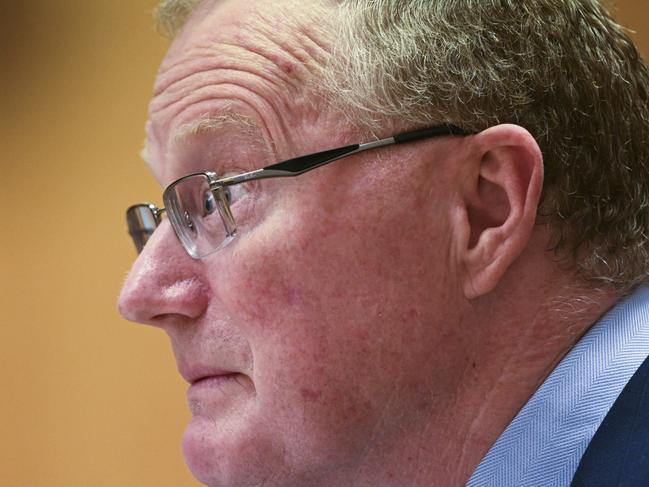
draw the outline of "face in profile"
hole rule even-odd
[[[445,407],[453,368],[460,368],[450,280],[443,248],[448,240],[448,224],[442,210],[447,176],[441,164],[436,169],[437,191],[429,188],[429,165],[420,164],[411,149],[384,152],[380,165],[369,155],[338,162],[296,178],[267,180],[237,187],[238,235],[229,245],[198,260],[188,256],[165,219],[139,255],[123,288],[119,308],[128,319],[160,327],[169,335],[180,372],[189,384],[187,399],[193,417],[182,438],[185,458],[195,476],[208,485],[344,485],[366,465],[396,453],[412,434],[424,427],[433,412]],[[146,157],[162,187],[191,172],[208,171],[225,176],[253,170],[280,160],[361,140],[336,113],[330,113],[304,88],[308,71],[300,63],[316,63],[313,43],[286,27],[272,1],[248,6],[242,2],[226,1],[202,6],[174,42],[159,72],[147,127]],[[296,12],[295,22],[319,22],[306,12]],[[408,171],[385,171],[389,165],[408,165]],[[424,199],[435,212],[422,209]]]

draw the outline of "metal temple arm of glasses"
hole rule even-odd
[[[258,170],[219,180],[218,183],[222,185],[231,185],[253,180],[268,178],[297,176],[323,165],[330,163],[347,156],[388,145],[405,143],[439,136],[458,135],[467,135],[468,133],[462,129],[450,124],[438,126],[407,132],[386,138],[361,144],[355,144],[298,157],[277,163]]]
[[[445,136],[464,136],[469,135],[472,133],[452,124],[444,124],[436,126],[412,131],[402,133],[394,136],[395,144],[398,144],[430,138]]]
[[[373,148],[385,145],[394,144],[393,138],[376,141],[366,144],[355,144],[347,146],[298,157],[277,163],[251,172],[245,173],[228,178],[221,179],[217,182],[222,185],[231,185],[254,180],[269,178],[297,176],[306,172],[344,157]]]

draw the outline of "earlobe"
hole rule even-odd
[[[475,149],[470,162],[474,168],[464,182],[464,229],[458,233],[461,237],[458,241],[463,270],[462,283],[465,296],[470,299],[486,294],[496,287],[507,270],[520,254],[528,243],[535,221],[543,183],[543,168],[541,152],[534,138],[523,128],[513,125],[500,125],[484,131],[474,138]]]

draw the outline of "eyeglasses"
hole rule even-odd
[[[445,124],[428,128],[403,133],[387,138],[361,144],[355,144],[302,156],[284,161],[253,171],[229,177],[218,178],[214,172],[200,172],[187,175],[170,184],[163,192],[164,209],[149,203],[136,204],[127,209],[126,218],[129,232],[139,254],[160,223],[163,212],[167,213],[171,224],[178,238],[189,255],[196,260],[221,249],[231,242],[237,236],[237,221],[242,221],[250,205],[245,203],[249,196],[235,189],[236,185],[266,178],[294,177],[342,158],[381,147],[443,136],[464,136],[470,133],[452,124]]]

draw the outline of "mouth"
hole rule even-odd
[[[237,381],[241,375],[240,373],[231,373],[209,374],[210,375],[200,376],[189,381],[190,386],[206,385],[211,384],[215,385],[225,383],[231,381]]]
[[[207,391],[218,388],[224,391],[228,390],[232,386],[238,386],[244,389],[248,389],[250,384],[250,379],[244,374],[235,370],[222,369],[198,364],[190,364],[188,365],[182,364],[179,368],[181,375],[189,385],[189,391],[196,393],[203,391]]]
[[[235,405],[239,407],[253,395],[255,390],[249,377],[238,369],[226,368],[221,368],[205,361],[188,362],[181,360],[178,363],[178,368],[181,375],[189,385],[187,392],[188,404],[194,418],[207,417],[213,418],[217,416],[228,417],[227,411],[232,411]]]
[[[241,406],[242,402],[250,398],[251,389],[246,376],[240,373],[228,372],[218,372],[220,373],[201,374],[194,376],[188,381],[190,385],[187,391],[187,401],[193,418],[208,417],[212,420],[217,416],[228,417],[227,411],[232,411],[235,404]]]
[[[232,380],[237,376],[241,375],[238,371],[228,370],[197,364],[180,364],[179,371],[181,375],[190,386],[194,386],[207,381],[221,381]]]

